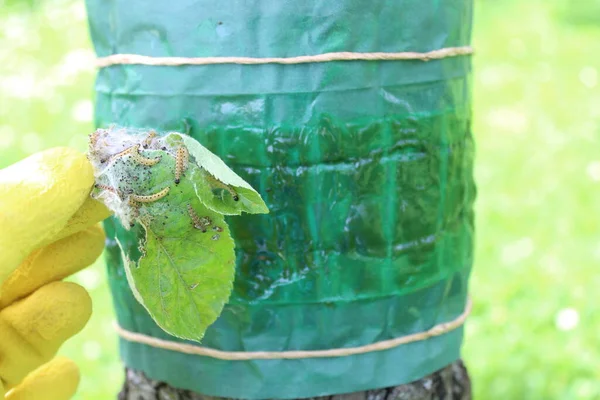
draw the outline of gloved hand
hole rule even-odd
[[[71,361],[64,358],[52,359],[63,342],[83,328],[91,314],[91,299],[85,290],[76,284],[60,280],[92,263],[101,254],[104,244],[104,233],[97,223],[109,215],[109,211],[100,203],[88,197],[94,181],[91,165],[83,154],[68,148],[55,148],[38,153],[0,171],[0,399],[13,400],[66,400],[73,396],[79,381],[78,367]]]

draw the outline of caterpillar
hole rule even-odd
[[[111,160],[117,158],[130,154],[135,162],[147,166],[151,166],[155,165],[160,161],[161,157],[153,158],[148,158],[139,153],[139,144],[130,147],[110,157]],[[102,163],[107,160],[101,160]]]
[[[122,157],[128,154],[132,153],[133,150],[135,146],[131,146],[131,147],[125,149],[120,152],[115,154],[110,157],[112,159]]]
[[[149,148],[152,143],[153,139],[157,136],[156,132],[152,130],[153,131],[150,131],[148,135],[144,140],[142,143],[142,147],[145,148]]]
[[[207,172],[205,175],[208,177],[209,181],[211,181],[213,185],[217,187],[225,190],[230,193],[234,201],[239,201],[239,197],[237,192],[230,186],[222,182],[216,178],[211,174]]]
[[[92,154],[97,144],[97,141],[101,131],[97,130],[90,135],[89,140],[89,150],[90,154]]]
[[[131,154],[133,159],[140,164],[147,166],[152,166],[157,164],[161,159],[161,157],[159,156],[155,158],[148,158],[139,153],[139,145],[134,145],[136,146],[132,146],[132,150]]]
[[[96,183],[94,186],[99,189],[100,189],[111,192],[115,194],[120,197],[120,192],[115,188],[114,187],[102,184]]]
[[[170,187],[165,187],[164,189],[154,194],[150,195],[139,195],[131,194],[129,199],[130,203],[134,202],[141,203],[148,203],[156,201],[164,197],[169,193]]]
[[[217,232],[221,232],[224,230],[221,227],[217,226],[213,226],[213,230]]]
[[[220,237],[220,235],[218,234],[216,234],[214,235],[210,238],[214,241],[218,240]]]
[[[179,185],[181,176],[187,168],[189,158],[189,154],[185,146],[181,146],[177,148],[176,157],[175,181],[175,183]]]
[[[212,222],[210,218],[208,217],[199,217],[189,203],[187,206],[188,213],[193,222],[193,226],[197,229],[201,230],[202,232],[206,232],[207,230],[207,226],[209,226]]]
[[[140,214],[139,211],[139,204],[130,197],[128,201],[128,203],[132,210],[132,218],[138,218]],[[129,222],[129,226],[132,227],[135,225],[132,219]]]

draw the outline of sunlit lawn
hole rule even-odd
[[[476,268],[471,287],[476,306],[468,327],[465,356],[474,379],[476,399],[600,399],[600,311],[598,307],[600,280],[600,219],[596,211],[600,202],[600,87],[599,82],[600,52],[589,51],[600,44],[600,2],[584,1],[561,2],[560,7],[548,6],[556,1],[488,1],[480,4],[475,32],[476,62],[474,131],[478,139],[477,181],[479,185]],[[596,16],[596,26],[589,17],[593,11]]]
[[[502,399],[600,399],[600,313],[598,309],[600,281],[600,221],[598,217],[600,169],[600,76],[600,21],[591,17],[600,15],[600,3],[596,0],[569,1],[531,0],[490,0],[477,2],[475,38],[475,71],[474,130],[478,144],[476,177],[479,185],[476,264],[471,287],[476,308],[468,323],[465,355],[473,380],[477,400]],[[87,34],[83,3],[70,0],[41,0],[33,7],[15,0],[4,4],[0,4],[0,168],[29,154],[55,145],[69,145],[85,151],[86,134],[92,130],[93,54]],[[101,262],[73,278],[90,290],[94,300],[94,316],[83,332],[64,346],[60,352],[76,360],[82,369],[83,381],[77,398],[88,400],[113,399],[122,381],[122,368],[118,361],[116,337],[112,328],[112,307]]]

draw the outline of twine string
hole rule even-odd
[[[127,330],[115,323],[116,331],[120,337],[128,341],[142,344],[157,348],[169,350],[182,353],[209,357],[222,360],[238,361],[257,360],[292,359],[340,357],[386,350],[410,343],[424,340],[447,333],[463,325],[472,308],[472,303],[469,298],[462,314],[453,320],[436,325],[428,330],[370,344],[356,347],[340,348],[321,350],[261,351],[246,352],[242,351],[224,351],[201,346],[161,339],[147,335]]]
[[[256,351],[252,352],[234,351],[224,351],[201,346],[161,339],[128,330],[115,323],[115,328],[119,336],[128,341],[182,353],[209,357],[217,359],[237,361],[248,360],[260,360],[342,357],[390,349],[402,345],[441,335],[456,329],[463,325],[471,311],[472,303],[468,300],[464,311],[454,320],[436,325],[428,330],[370,344],[356,347],[321,350],[277,351]],[[246,65],[275,64],[293,64],[316,63],[338,61],[380,61],[413,60],[427,61],[458,56],[471,55],[475,51],[469,46],[443,48],[427,52],[399,52],[395,53],[381,52],[362,53],[348,52],[335,52],[313,55],[290,57],[257,58],[249,57],[156,57],[133,54],[116,54],[96,59],[96,67],[101,68],[118,65],[178,66],[191,65],[239,64]]]
[[[291,57],[275,57],[265,58],[243,57],[156,57],[133,54],[116,54],[96,59],[96,67],[103,68],[115,65],[131,65],[168,66],[201,65],[230,64],[255,65],[262,64],[293,64],[316,63],[338,61],[383,61],[406,60],[417,60],[426,61],[451,57],[469,55],[473,53],[473,48],[468,46],[449,47],[426,52],[373,52],[367,53],[345,52],[337,52]]]

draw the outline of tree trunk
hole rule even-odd
[[[399,386],[346,394],[318,397],[310,400],[319,400],[471,400],[471,385],[468,373],[463,363],[460,360],[420,380]],[[211,397],[172,387],[165,383],[152,380],[146,377],[142,372],[126,369],[126,379],[122,390],[119,395],[119,400],[221,400],[221,398]]]

